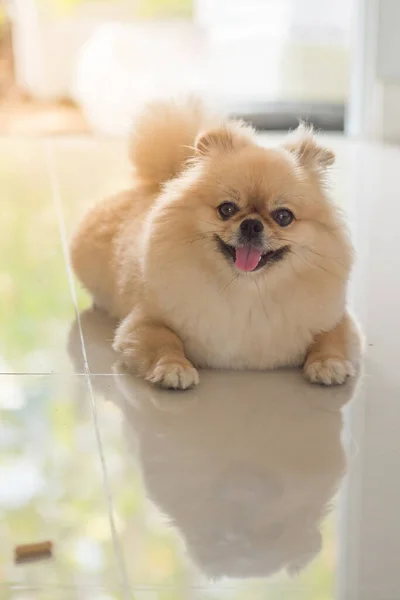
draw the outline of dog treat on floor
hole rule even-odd
[[[22,562],[32,560],[36,560],[44,558],[50,558],[52,555],[53,547],[53,543],[50,541],[45,541],[41,542],[16,546],[15,551],[15,562]]]

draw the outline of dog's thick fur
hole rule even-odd
[[[240,123],[219,121],[204,110],[199,102],[191,101],[184,104],[156,103],[147,107],[137,125],[131,144],[131,156],[135,171],[134,188],[103,202],[88,213],[73,239],[71,254],[75,273],[92,295],[96,304],[121,320],[115,336],[115,347],[121,352],[126,365],[148,380],[165,387],[187,388],[198,383],[198,367],[245,369],[265,369],[288,365],[303,365],[306,377],[313,382],[328,384],[342,383],[353,373],[359,354],[359,339],[356,327],[346,311],[346,288],[352,261],[352,247],[337,208],[328,197],[325,182],[326,171],[335,159],[333,153],[319,145],[312,131],[302,126],[280,148],[268,149],[259,146],[253,130]],[[246,272],[234,263],[241,223],[248,218],[256,219],[263,224],[262,245],[267,256],[275,256],[261,268]],[[273,220],[274,210],[288,208],[296,217],[287,227],[281,227]],[[238,211],[232,218],[223,219],[217,208],[225,202],[234,202]],[[233,259],[220,249],[232,248]]]

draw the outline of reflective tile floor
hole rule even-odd
[[[95,200],[128,184],[130,175],[123,143],[88,138],[51,141],[0,140],[0,600],[395,600],[400,600],[400,243],[398,234],[400,149],[331,139],[338,156],[334,181],[337,199],[349,216],[358,256],[351,287],[351,302],[367,335],[367,355],[358,379],[341,388],[325,389],[308,385],[295,370],[259,374],[204,372],[198,389],[182,395],[157,391],[114,368],[116,357],[110,347],[114,324],[104,314],[91,310],[89,298],[75,285],[66,260],[68,239],[82,212]],[[52,560],[14,565],[14,545],[49,539],[56,548]]]

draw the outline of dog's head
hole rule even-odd
[[[327,196],[325,179],[327,171],[334,161],[333,152],[320,146],[311,129],[302,126],[288,138],[283,146],[271,149],[258,146],[252,130],[240,124],[230,123],[225,126],[199,135],[195,144],[195,156],[185,173],[167,185],[158,208],[158,221],[164,226],[162,240],[173,244],[183,257],[196,268],[206,264],[220,274],[224,270],[237,277],[265,277],[278,269],[287,274],[317,268],[343,280],[347,279],[351,263],[351,247],[338,210]]]

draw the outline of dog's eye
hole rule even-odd
[[[291,224],[295,217],[293,213],[288,209],[282,208],[284,209],[279,209],[275,211],[272,213],[272,217],[277,224],[281,227],[286,227],[290,224]]]
[[[218,212],[219,214],[222,219],[226,220],[230,218],[236,214],[239,210],[238,206],[235,203],[231,202],[225,202],[218,206]]]

